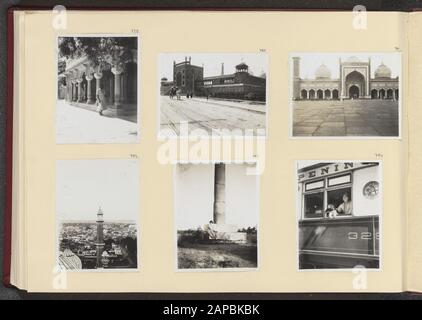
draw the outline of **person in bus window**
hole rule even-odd
[[[334,205],[332,204],[330,204],[327,206],[327,210],[325,212],[325,218],[329,219],[333,219],[337,218],[338,214],[338,212]]]
[[[337,208],[337,212],[340,214],[347,215],[352,215],[353,208],[352,203],[348,194],[346,193],[344,194],[343,195],[343,203]]]

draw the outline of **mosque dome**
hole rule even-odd
[[[391,78],[391,69],[382,63],[376,70],[375,73],[375,78]]]
[[[331,72],[328,67],[324,64],[323,64],[316,70],[315,74],[315,78],[318,79],[330,79],[331,77]]]

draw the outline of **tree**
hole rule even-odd
[[[115,68],[125,68],[126,63],[133,61],[133,54],[132,50],[137,50],[137,37],[60,37],[58,41],[59,58],[76,59],[86,56],[91,63],[93,68],[97,68],[101,71],[106,69]]]

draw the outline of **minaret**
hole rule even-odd
[[[369,100],[371,97],[371,63],[371,57],[369,57],[368,60],[368,73],[367,86],[367,90],[366,95]],[[383,60],[382,63],[383,65]]]
[[[342,61],[340,56],[338,60],[339,66],[339,78],[340,82],[339,93],[339,97],[342,101],[343,99],[343,83],[342,66]]]
[[[225,75],[224,74],[224,63],[222,63],[221,68],[221,76]]]
[[[225,164],[216,164],[215,167],[214,193],[214,211],[213,213],[214,223],[219,224],[225,224],[225,175],[226,177],[225,170]]]
[[[293,57],[293,98],[294,100],[298,100],[301,98],[300,91],[300,57]]]
[[[104,222],[103,213],[101,207],[100,207],[98,212],[97,215],[97,222],[96,220],[97,226],[97,237],[95,245],[96,245],[97,261],[97,268],[101,268],[103,267],[102,260],[102,256],[104,249],[105,245],[104,240],[104,232],[103,228],[104,226]]]

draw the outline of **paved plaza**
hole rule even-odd
[[[97,112],[70,104],[63,100],[57,101],[56,118],[57,143],[62,144],[108,143],[137,143],[138,124],[130,119],[122,119],[111,116],[109,116],[106,111],[104,116],[100,116]]]
[[[346,100],[342,101],[293,101],[293,137],[300,137],[309,136],[332,137],[354,136],[375,137],[395,137],[399,136],[399,109],[397,101],[387,100]]]
[[[171,99],[167,96],[161,96],[161,103],[160,107],[161,114],[160,123],[161,130],[171,130],[178,135],[181,133],[180,126],[181,121],[188,123],[189,135],[195,130],[200,129],[205,133],[211,135],[214,130],[229,130],[235,132],[234,130],[246,130],[250,129],[254,131],[254,135],[259,135],[264,136],[266,132],[266,104],[240,101],[230,101],[218,99],[193,98],[189,99],[182,97],[181,100]]]

